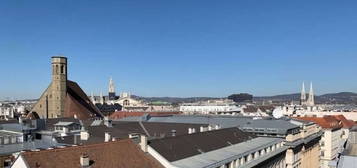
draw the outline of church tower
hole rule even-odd
[[[109,90],[108,97],[109,95],[109,100],[115,100],[116,97],[115,92],[115,86],[113,81],[112,78],[110,78],[109,83]]]
[[[43,93],[28,115],[27,118],[52,118],[69,117],[73,117],[81,119],[87,119],[95,117],[103,117],[103,115],[90,99],[80,87],[76,82],[71,81],[67,79],[67,58],[62,56],[53,56],[51,59],[52,79],[50,84],[46,90]]]
[[[48,98],[49,103],[48,112],[47,118],[53,118],[62,117],[64,113],[65,105],[65,101],[67,90],[67,59],[66,57],[58,56],[53,56],[52,59],[52,82],[50,92]]]
[[[306,97],[305,86],[304,81],[302,85],[301,96],[300,101],[300,105],[306,105]]]
[[[315,104],[314,99],[314,95],[312,83],[311,81],[310,88],[309,95],[307,103],[309,106],[314,106]]]

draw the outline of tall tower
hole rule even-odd
[[[312,81],[310,84],[310,88],[308,100],[308,105],[310,106],[314,106],[315,105],[314,98],[314,94],[313,90]]]
[[[55,118],[64,116],[65,102],[67,90],[67,58],[62,56],[53,56],[52,59],[52,81],[49,93],[47,97],[48,103],[48,111],[46,115],[47,118]]]
[[[93,104],[96,104],[96,102],[93,92],[91,92],[91,100]]]
[[[110,78],[109,83],[109,90],[108,97],[109,95],[109,100],[114,100],[116,96],[115,93],[115,86],[113,81],[112,78]]]
[[[306,97],[305,86],[304,81],[302,85],[301,96],[300,101],[300,105],[306,105]]]
[[[100,104],[104,104],[104,97],[102,91],[100,93]]]

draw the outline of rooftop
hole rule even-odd
[[[167,160],[171,162],[183,159],[197,155],[215,150],[236,144],[250,140],[254,139],[256,137],[252,134],[244,132],[239,129],[235,127],[235,128],[220,129],[220,130],[202,132],[184,135],[152,140],[148,142],[149,146],[155,149],[161,155]]]
[[[90,161],[90,168],[115,168],[119,167],[124,168],[159,168],[163,166],[159,163],[149,155],[144,153],[138,146],[131,141],[130,139],[125,140],[115,141],[97,144],[78,146],[37,151],[27,152],[22,153],[21,155],[27,163],[29,167],[33,168],[42,167],[69,167],[80,167],[80,156],[84,154],[88,154]]]
[[[216,150],[210,152],[204,153],[194,156],[173,162],[172,164],[178,167],[183,168],[196,168],[207,167],[205,168],[213,167],[217,167],[216,163],[224,160],[231,161],[244,156],[248,154],[265,148],[283,141],[283,139],[277,138],[258,137],[244,142],[229,146]],[[253,161],[248,164],[252,167],[260,163],[265,160],[285,151],[287,148],[282,146],[281,148],[269,153],[265,155],[261,158]]]
[[[104,132],[110,133],[112,137],[119,139],[124,139],[128,138],[130,133],[136,133],[143,134],[151,138],[159,138],[172,136],[172,131],[175,130],[175,135],[182,135],[188,133],[188,128],[194,128],[199,131],[200,126],[208,126],[205,124],[193,124],[171,123],[157,123],[141,122],[143,123],[137,122],[130,122],[112,121],[112,127],[108,127],[102,124],[95,126],[87,126],[86,129],[89,132],[90,136],[88,140],[80,140],[80,138],[76,139],[77,143],[74,142],[75,140],[74,136],[60,137],[56,138],[58,142],[68,144],[88,144],[99,143],[104,142],[105,136]]]
[[[276,133],[281,134],[286,134],[289,130],[294,129],[298,129],[300,126],[290,123],[289,120],[281,119],[264,118],[262,119],[253,119],[252,117],[232,116],[224,116],[204,115],[198,116],[200,115],[175,115],[173,116],[150,116],[145,118],[143,117],[129,117],[121,119],[121,121],[141,121],[154,122],[177,123],[184,123],[201,124],[218,125],[222,128],[238,127],[243,128],[243,127],[248,128],[260,128],[276,130]]]
[[[342,122],[334,117],[332,116],[325,116],[323,117],[297,117],[297,119],[303,120],[310,121],[314,122],[322,127],[322,128],[327,129],[331,129],[333,130],[342,128]]]

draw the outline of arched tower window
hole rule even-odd
[[[57,64],[56,66],[56,74],[60,73],[59,72],[59,69]]]
[[[64,67],[65,66],[61,65],[61,74],[64,74]]]
[[[129,100],[124,100],[123,104],[127,106],[130,105]]]

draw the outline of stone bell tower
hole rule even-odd
[[[103,115],[95,105],[93,104],[85,93],[76,82],[71,81],[67,79],[67,58],[62,56],[53,56],[51,59],[52,76],[52,80],[49,86],[43,93],[27,117],[30,118],[51,118],[72,117],[82,119],[87,119],[95,117],[103,117]]]
[[[47,117],[49,118],[53,118],[62,117],[64,113],[65,106],[65,102],[67,90],[67,59],[66,57],[58,56],[53,56],[52,59],[52,80],[51,87],[48,99],[49,103],[48,109],[48,113]]]

